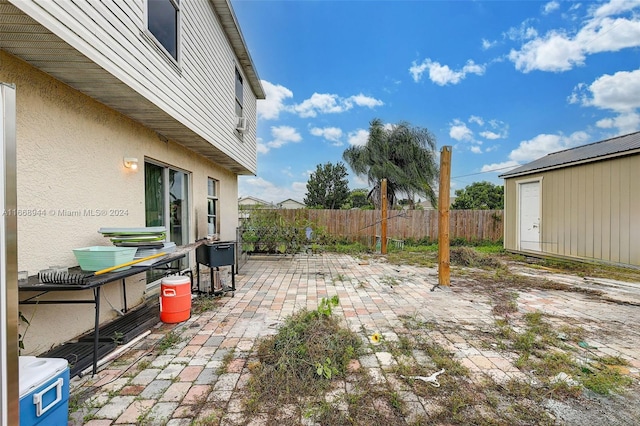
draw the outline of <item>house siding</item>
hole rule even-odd
[[[111,244],[97,230],[102,227],[138,227],[145,225],[145,203],[144,158],[152,159],[191,173],[189,228],[189,241],[206,236],[207,178],[212,177],[220,182],[219,209],[221,239],[234,240],[237,221],[237,175],[172,141],[162,142],[155,132],[62,83],[19,59],[0,50],[0,81],[16,84],[17,112],[17,209],[36,209],[46,213],[36,217],[18,216],[18,268],[32,275],[52,265],[77,266],[72,248]],[[20,309],[32,323],[25,337],[25,354],[39,354],[90,329],[93,323],[94,309],[89,305],[54,305],[31,306],[21,305]],[[101,322],[113,318],[117,315],[110,305],[120,310],[123,306],[120,283],[115,282],[102,287]],[[128,278],[127,297],[130,308],[142,302],[146,279],[144,274]],[[86,209],[121,209],[127,211],[127,215],[95,217],[85,215],[65,216],[62,211],[82,211]],[[139,158],[139,169],[134,173],[123,166],[123,157]],[[91,292],[71,292],[67,296],[80,299],[92,298]],[[51,332],[51,324],[56,324],[56,333]]]
[[[505,179],[505,249],[518,250],[517,235],[517,185],[520,180],[542,178],[541,189],[542,216],[541,221],[541,253],[577,258],[640,266],[640,221],[634,219],[640,210],[640,192],[636,189],[640,180],[640,154],[617,158]]]
[[[252,173],[256,173],[256,96],[246,82],[246,77],[225,35],[211,2],[207,1],[180,2],[181,19],[179,63],[177,67],[146,33],[145,18],[146,0],[129,1],[73,2],[66,0],[37,0],[12,2],[67,43],[181,123],[185,125],[241,164]],[[244,113],[248,120],[248,128],[242,138],[235,130],[234,88],[236,63],[244,79]]]

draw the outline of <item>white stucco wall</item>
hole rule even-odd
[[[220,235],[222,240],[234,240],[237,221],[237,176],[172,141],[162,142],[155,132],[106,107],[12,56],[0,50],[0,81],[17,84],[17,202],[19,210],[38,212],[39,216],[18,216],[18,267],[32,275],[52,265],[77,266],[72,248],[96,245],[111,245],[110,241],[97,232],[100,227],[137,227],[145,225],[145,205],[144,159],[148,158],[190,172],[190,241],[206,236],[207,178],[211,177],[220,181],[219,194]],[[92,305],[40,305],[36,307],[21,305],[20,310],[32,321],[25,338],[25,354],[39,354],[92,328],[94,313]],[[108,320],[116,315],[104,298],[119,310],[122,306],[121,286],[116,282],[104,287],[101,320]],[[130,308],[142,301],[145,280],[142,274],[128,279],[127,300]],[[139,158],[139,169],[135,172],[124,168],[123,157]],[[84,212],[97,209],[108,212],[106,216],[89,216]],[[65,295],[84,299],[92,297],[90,293],[80,294]],[[79,212],[79,216],[63,216],[62,211]],[[126,211],[125,215],[111,216],[109,211]]]

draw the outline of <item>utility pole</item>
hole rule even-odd
[[[438,285],[443,286],[450,286],[450,244],[449,227],[450,193],[451,158],[452,146],[443,146],[441,150],[440,161],[440,172],[439,191],[438,208],[439,212],[438,233],[438,275],[439,281]]]
[[[381,182],[381,254],[387,254],[387,191],[387,179],[383,178]]]

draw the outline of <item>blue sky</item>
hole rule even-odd
[[[403,120],[432,131],[439,147],[452,145],[452,192],[476,181],[487,180],[501,185],[498,175],[519,164],[525,164],[548,153],[640,130],[640,0],[623,0],[602,2],[534,1],[283,1],[231,0],[234,10],[268,99],[258,102],[258,175],[240,177],[239,196],[252,196],[275,203],[290,198],[303,201],[309,176],[318,164],[343,162],[342,154],[347,147],[366,143],[369,123],[375,117],[390,125]],[[350,189],[369,187],[366,181],[354,175],[348,167]]]

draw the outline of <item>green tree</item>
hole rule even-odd
[[[392,126],[385,126],[380,119],[373,119],[370,124],[368,141],[364,146],[353,146],[344,151],[343,158],[357,175],[366,175],[369,183],[373,188],[369,193],[369,197],[379,209],[381,203],[380,186],[383,178],[387,178],[387,197],[392,207],[399,195],[405,194],[409,200],[414,200],[416,195],[425,195],[435,206],[436,200],[433,185],[438,175],[438,168],[436,160],[436,144],[435,137],[425,128],[415,127],[404,121]]]
[[[345,165],[340,162],[333,164],[329,162],[323,165],[317,165],[316,171],[312,173],[307,183],[307,191],[304,202],[307,206],[313,208],[338,209],[347,201],[349,194],[348,181],[346,178],[348,175]]]
[[[475,182],[461,189],[455,191],[456,198],[450,207],[455,210],[470,209],[477,209],[481,210],[490,209],[494,209],[499,210],[504,208],[504,197],[503,186],[499,185],[495,185],[486,181]]]
[[[355,189],[350,192],[349,196],[348,201],[349,208],[373,209],[374,207],[368,198],[369,189]]]

